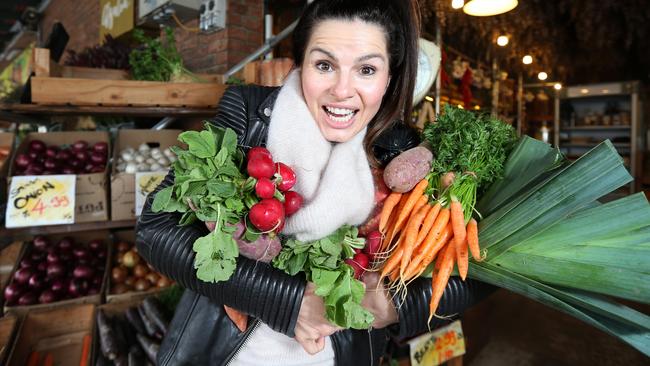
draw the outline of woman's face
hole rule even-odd
[[[326,20],[316,26],[306,48],[304,61],[301,66],[302,90],[306,103],[322,134],[329,142],[346,142],[368,125],[378,111],[390,79],[388,53],[385,33],[380,26],[359,20]]]

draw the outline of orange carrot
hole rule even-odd
[[[411,219],[409,222],[405,231],[405,237],[403,245],[403,251],[401,260],[400,271],[400,275],[403,276],[404,272],[412,258],[411,258],[414,250],[417,237],[420,227],[426,215],[429,211],[429,206],[425,203]]]
[[[481,262],[485,257],[481,256],[478,235],[478,231],[477,222],[473,217],[469,222],[467,226],[467,240],[469,245],[469,249],[472,255],[473,259],[477,261],[477,262]]]
[[[415,255],[414,259],[405,272],[405,278],[410,279],[421,274],[432,261],[445,245],[451,239],[453,232],[450,225],[447,224],[440,235],[432,240],[424,242],[424,245],[419,248]]]
[[[40,361],[40,353],[35,351],[33,351],[29,356],[26,366],[38,366]]]
[[[51,353],[47,353],[45,357],[43,362],[43,366],[52,366],[54,365],[53,356]]]
[[[228,306],[224,305],[224,309],[226,313],[236,326],[241,332],[245,332],[247,328],[247,324],[248,316],[241,312]]]
[[[408,200],[410,194],[403,194],[398,205],[396,209],[394,209],[391,215],[387,229],[386,240],[388,248],[388,244],[392,243],[395,238],[399,232],[396,226],[397,221],[399,216],[403,209],[405,204]]]
[[[403,253],[403,249],[400,245],[391,255],[389,259],[385,262],[381,272],[380,279],[384,278],[394,270],[396,269],[401,262],[401,258]],[[398,241],[397,245],[401,244]]]
[[[451,220],[452,226],[454,233],[454,240],[458,246],[462,245],[465,241],[466,235],[466,230],[462,205],[459,201],[453,199],[450,205],[451,213]]]
[[[398,218],[396,222],[396,227],[400,229],[405,223],[409,217],[414,207],[420,200],[428,184],[428,180],[424,179],[417,184],[409,194],[408,198],[400,212]]]
[[[80,361],[80,366],[87,366],[90,362],[89,358],[91,345],[91,338],[90,334],[86,334],[83,338],[82,345],[82,349]]]
[[[386,232],[386,226],[388,223],[390,217],[393,210],[397,205],[400,201],[402,194],[397,192],[392,192],[384,202],[381,213],[380,218],[379,226],[379,230],[382,234]]]
[[[428,320],[429,324],[434,315],[446,287],[452,271],[453,270],[455,247],[450,242],[446,247],[444,253],[441,258],[439,257],[437,261],[440,260],[440,265],[438,271],[434,271],[434,275],[432,279],[432,295],[429,306],[430,314]]]
[[[430,209],[425,218],[422,224],[422,227],[420,231],[416,240],[416,246],[419,246],[424,240],[431,229],[440,211],[441,207],[440,203],[436,202],[436,204],[430,207]]]
[[[466,238],[459,246],[455,240],[454,243],[456,257],[458,270],[460,276],[462,280],[465,280],[468,270],[468,264],[469,266],[468,260],[469,260],[467,239]]]

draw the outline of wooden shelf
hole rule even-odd
[[[594,125],[592,126],[585,126],[565,127],[561,127],[561,130],[566,131],[581,131],[602,130],[610,131],[613,130],[630,130],[631,126],[627,125],[613,126],[598,126]]]
[[[28,115],[108,115],[138,117],[211,117],[216,115],[217,108],[189,108],[167,107],[119,107],[97,106],[63,106],[28,104],[6,104],[0,103],[0,111],[17,114]]]
[[[61,234],[88,231],[113,229],[124,228],[134,228],[137,220],[122,220],[120,221],[107,221],[99,222],[79,223],[62,225],[42,226],[38,226],[18,228],[0,228],[0,248],[4,247],[19,239],[32,237],[38,235],[42,235]]]

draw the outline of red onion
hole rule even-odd
[[[30,151],[39,152],[39,153],[45,151],[46,149],[46,145],[43,141],[39,140],[31,140],[29,144],[29,149]]]

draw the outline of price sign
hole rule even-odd
[[[465,352],[465,343],[460,321],[458,320],[442,328],[440,328],[409,341],[411,364],[413,366],[430,366],[439,365],[453,358],[463,355]]]
[[[74,223],[76,175],[45,175],[43,176],[17,176],[12,178],[6,210],[6,227],[17,227],[68,224]]]
[[[135,174],[135,215],[138,216],[140,215],[148,194],[155,190],[155,189],[164,179],[167,174],[167,171],[160,171],[156,172],[141,172]]]

